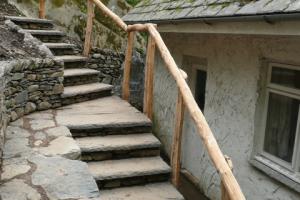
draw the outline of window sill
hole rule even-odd
[[[250,162],[253,166],[257,168],[271,177],[282,183],[292,189],[298,192],[300,192],[300,176],[284,168],[264,157],[259,155],[255,156]]]

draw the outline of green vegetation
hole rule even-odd
[[[135,6],[143,0],[126,0],[126,2],[132,6]]]

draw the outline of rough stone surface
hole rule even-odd
[[[119,150],[129,150],[133,149],[152,148],[157,148],[161,145],[160,144],[159,140],[151,133],[147,133],[149,134],[121,135],[113,135],[107,136],[93,137],[89,137],[77,138],[76,140],[82,151],[87,152],[107,151],[114,150],[114,151]]]
[[[24,180],[16,179],[14,180],[10,181],[12,182],[4,183],[0,188],[0,197],[4,200],[41,200],[41,195],[34,189],[28,185],[26,184]]]
[[[156,183],[154,184],[148,184],[144,186],[138,186],[121,188],[109,190],[105,190],[101,191],[101,199],[104,200],[141,200],[139,199],[148,200],[165,200],[169,199],[176,200],[184,200],[183,196],[169,183]]]
[[[62,136],[55,139],[49,143],[48,147],[41,147],[39,151],[43,154],[47,156],[54,156],[56,155],[64,157],[70,159],[79,159],[81,154],[80,148],[74,140],[75,139],[68,137]]]
[[[118,127],[126,125],[151,125],[151,121],[144,115],[137,110],[128,103],[115,96],[107,97],[95,100],[72,105],[64,107],[60,110],[57,111],[57,123],[60,125],[66,126],[70,128],[87,128],[85,129],[94,128],[99,128],[107,126],[113,126]],[[100,116],[99,113],[103,113]]]
[[[12,123],[7,128],[6,142],[4,146],[3,165],[1,176],[2,185],[0,185],[0,199],[16,200],[39,199],[43,199],[46,193],[48,199],[54,200],[79,199],[93,199],[98,198],[99,192],[95,181],[89,172],[86,164],[80,161],[72,161],[68,159],[78,159],[80,156],[80,149],[75,140],[71,136],[71,132],[65,127],[61,126],[55,127],[55,113],[51,110],[32,114],[22,118]],[[37,186],[40,189],[36,190]]]
[[[96,180],[118,179],[120,178],[135,177],[149,175],[165,173],[170,173],[170,167],[159,157],[150,157],[148,158],[136,158],[117,160],[113,160],[97,162],[89,162],[88,164],[90,172],[92,173]]]
[[[30,59],[28,60],[18,60],[6,62],[1,62],[0,64],[5,70],[1,78],[4,82],[3,95],[6,113],[9,115],[9,119],[13,121],[21,117],[25,114],[28,114],[37,110],[42,110],[57,107],[57,105],[61,105],[60,98],[61,100],[60,94],[64,91],[58,86],[62,85],[62,80],[63,75],[53,77],[52,74],[62,72],[63,68],[62,63],[48,59]]]
[[[35,130],[41,130],[47,128],[55,127],[55,122],[53,120],[43,119],[37,119],[35,120],[31,120],[30,123],[32,129]]]
[[[34,163],[35,163],[37,167],[36,171],[32,174],[32,183],[35,185],[41,185],[45,190],[50,199],[76,199],[85,198],[87,199],[97,197],[99,196],[99,192],[96,184],[92,176],[88,173],[87,166],[84,162],[69,160],[64,158],[58,157],[52,157],[48,158],[40,156],[36,156],[29,160]]]
[[[20,162],[16,163],[4,165],[3,166],[1,177],[2,180],[5,180],[10,179],[16,176],[27,173],[31,168],[28,163],[18,163]]]
[[[100,72],[99,76],[100,82],[113,85],[114,87],[114,93],[121,96],[121,87],[123,74],[123,70],[124,54],[122,53],[117,53],[113,51],[105,49],[105,50],[98,48],[93,48],[91,52],[92,55],[88,62],[88,67],[92,69],[96,70]],[[131,69],[130,90],[131,95],[130,96],[130,103],[140,110],[141,110],[143,106],[144,82],[144,56],[140,56],[142,55],[134,50]]]
[[[59,137],[62,136],[68,137],[72,137],[72,135],[70,131],[67,127],[63,126],[59,126],[57,127],[51,128],[47,130],[46,131],[47,134],[50,139],[54,139]]]

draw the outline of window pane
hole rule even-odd
[[[205,94],[206,86],[207,72],[202,70],[197,70],[196,79],[195,96],[196,101],[199,107],[202,111],[202,112],[204,111],[205,101]]]
[[[276,67],[273,67],[272,70],[271,83],[274,83],[279,84],[283,86],[299,89],[300,89],[300,71],[296,70],[289,69]]]
[[[269,103],[267,116],[266,133],[265,135],[264,150],[269,153],[285,161],[290,162],[292,161],[294,145],[296,133],[298,117],[299,107],[299,100],[284,96],[272,93],[270,93],[269,99]]]

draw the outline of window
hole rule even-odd
[[[205,100],[205,92],[206,86],[207,72],[203,70],[200,70],[196,69],[196,78],[195,83],[196,81],[195,90],[195,99],[198,105],[202,112],[203,110],[204,112]]]
[[[272,172],[266,172],[276,178],[284,176],[288,179],[292,180],[294,187],[295,185],[295,181],[300,184],[300,140],[300,67],[273,63],[268,65],[268,78],[266,88],[265,102],[263,107],[264,109],[264,114],[262,118],[263,124],[260,135],[262,136],[260,139],[259,151],[256,155],[256,160],[271,168]],[[288,185],[289,181],[285,180],[278,180]],[[296,190],[300,190],[300,185],[298,185]],[[276,176],[274,171],[281,175]],[[263,172],[267,170],[264,166]],[[257,165],[261,168],[261,164]]]

